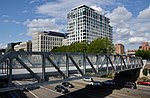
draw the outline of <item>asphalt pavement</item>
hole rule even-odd
[[[55,91],[54,87],[55,88],[56,84],[57,85],[62,83],[59,83],[48,85],[25,89],[23,90],[19,90],[6,92],[9,96],[6,97],[9,98],[150,98],[150,86],[137,85],[137,89],[124,88],[120,87],[112,86],[104,86],[97,88],[86,88],[86,84],[88,84],[88,82],[86,82],[81,79],[77,80],[68,81],[70,82],[76,87],[72,88],[68,88],[70,92],[68,93],[63,94]],[[94,77],[94,80],[99,81],[104,81],[109,79],[97,78],[99,77]],[[15,83],[23,84],[28,82],[28,81],[18,81]],[[53,79],[55,79],[54,77]]]

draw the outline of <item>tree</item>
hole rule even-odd
[[[114,46],[111,41],[107,38],[99,38],[93,41],[92,42],[89,46],[88,49],[88,53],[97,53],[106,54],[110,54],[114,52]]]
[[[145,69],[144,68],[143,73],[146,77],[148,74],[148,73],[147,69]]]
[[[144,59],[149,60],[150,58],[150,51],[143,50],[139,50],[137,51],[136,51],[135,55],[141,57],[143,58],[141,59]]]
[[[69,52],[77,52],[86,53],[87,51],[88,43],[84,41],[80,42],[76,42],[70,45],[69,49],[73,50],[71,51]]]
[[[107,38],[99,38],[93,41],[89,44],[85,41],[72,43],[72,44],[68,46],[55,47],[50,51],[53,52],[74,52],[89,53],[97,53],[106,54],[110,54],[114,52],[114,46],[111,41]]]

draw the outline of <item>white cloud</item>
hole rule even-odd
[[[28,3],[31,4],[36,2],[36,0],[32,0]]]
[[[23,24],[21,22],[14,20],[11,22],[17,24]]]
[[[104,11],[98,6],[95,6],[98,4],[103,5],[107,5],[114,4],[114,2],[112,2],[116,0],[104,1],[106,0],[97,1],[99,0],[89,0],[88,2],[85,0],[80,1],[80,2],[77,0],[58,0],[54,2],[54,1],[47,2],[42,5],[38,6],[36,10],[36,12],[37,14],[46,15],[50,17],[51,18],[45,19],[38,19],[28,20],[25,22],[25,26],[26,24],[28,29],[27,31],[27,35],[31,35],[31,33],[38,31],[49,30],[53,30],[62,32],[66,32],[67,30],[67,13],[71,11],[71,9],[82,4],[85,4],[89,6],[94,6],[97,10],[97,7],[100,12],[100,10]],[[29,3],[33,3],[41,1],[39,0],[37,1],[33,0]],[[41,0],[43,1],[45,0]]]
[[[125,7],[122,7],[118,6],[117,8],[112,11],[112,13],[109,13],[105,15],[109,18],[110,18],[111,24],[112,26],[116,26],[128,21],[129,20],[131,19],[132,15],[132,13],[128,11]]]
[[[90,7],[92,8],[103,14],[104,14],[103,11],[104,10],[100,7],[98,7],[95,5]]]
[[[47,0],[30,0],[29,4],[33,4],[33,3],[46,1]]]
[[[147,39],[142,37],[133,37],[129,38],[128,42],[129,40],[129,44],[131,44],[143,42],[147,41]]]
[[[8,46],[7,45],[0,44],[0,49],[4,49]]]
[[[63,29],[62,25],[57,25],[55,21],[55,19],[35,19],[31,20],[27,20],[25,23],[25,26],[26,24],[28,28],[27,35],[30,35],[35,32],[40,31],[51,31],[49,30],[55,31],[59,31],[60,33],[59,29],[60,30],[64,31],[61,29]]]
[[[113,26],[113,30],[114,34],[113,33],[114,43],[120,43],[124,44],[128,49],[130,45],[130,48],[132,43],[132,48],[135,47],[138,47],[142,42],[147,41],[145,42],[150,42],[150,29],[149,31],[150,25],[150,19],[142,18],[144,19],[134,17],[133,19],[132,15],[133,14],[129,11],[124,7],[119,7],[115,8],[111,13],[106,14],[106,16],[110,18],[111,24]],[[135,49],[137,48],[133,48]]]
[[[150,19],[150,5],[148,8],[143,10],[144,11],[139,12],[138,18]]]
[[[2,17],[6,18],[10,17],[7,15],[2,15]]]
[[[28,13],[30,11],[26,10],[23,10],[22,13]]]
[[[110,1],[102,0],[98,1],[100,0],[88,0],[88,3],[87,0],[80,0],[80,3],[79,0],[58,0],[54,2],[53,1],[49,2],[46,3],[42,5],[37,7],[37,13],[49,15],[48,16],[56,17],[55,18],[57,17],[65,19],[68,12],[73,8],[80,5],[84,4],[88,6],[95,6],[96,10],[98,8],[99,11],[100,9],[101,8],[96,5],[100,5],[98,6],[102,5],[104,6],[107,5],[115,4],[115,2],[117,0],[108,0]]]
[[[8,20],[4,20],[3,22],[8,23],[9,21]]]
[[[113,30],[114,34],[113,33],[114,43],[122,43],[126,45],[127,46],[131,44],[136,44],[136,45],[143,41],[149,41],[150,43],[150,30],[147,28],[150,28],[150,21],[148,21],[144,19],[139,18],[143,13],[147,13],[148,14],[145,10],[141,11],[137,19],[135,16],[134,19],[132,14],[126,7],[122,6],[123,7],[119,6],[116,8],[111,12],[107,11],[103,9],[107,5],[117,5],[116,0],[92,0],[85,0],[81,0],[79,3],[79,0],[56,0],[55,2],[53,1],[47,2],[42,5],[38,6],[36,10],[36,13],[40,15],[45,15],[49,17],[49,19],[39,19],[27,20],[26,23],[28,30],[28,35],[31,35],[32,32],[40,31],[45,30],[50,30],[63,31],[67,31],[66,29],[67,21],[66,16],[67,18],[67,13],[71,11],[71,9],[78,6],[82,4],[84,4],[97,10],[106,15],[106,17],[110,18],[111,25],[113,26]]]

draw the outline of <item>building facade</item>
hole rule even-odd
[[[67,26],[67,30],[69,34],[68,35],[68,40],[69,46],[71,43],[85,41],[89,43],[93,41],[95,39],[100,37],[103,38],[101,37],[106,37],[111,40],[112,40],[112,27],[108,24],[110,23],[109,18],[106,17],[100,14],[101,13],[85,5],[80,5],[82,6],[79,6],[71,10],[72,11],[68,13],[67,18],[68,22]]]
[[[18,42],[14,43],[8,43],[7,45],[6,52],[11,51],[12,51],[14,50],[14,46],[20,44],[22,42]]]
[[[134,50],[129,50],[127,51],[127,55],[131,55],[135,56],[137,50],[136,49]]]
[[[122,44],[115,44],[115,50],[116,54],[125,54],[125,52],[124,45]]]
[[[150,50],[150,46],[149,46],[148,42],[143,42],[141,46],[139,46],[139,50]]]
[[[52,47],[57,47],[62,46],[62,40],[67,36],[63,33],[62,33],[50,31],[46,32],[48,31],[43,31],[45,32],[37,32],[32,34],[32,51],[48,52],[49,52],[54,48]]]
[[[14,50],[17,51],[21,50],[28,51],[32,51],[32,42],[30,41],[26,41],[28,42],[21,42],[21,43],[14,46]]]

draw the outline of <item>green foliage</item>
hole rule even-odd
[[[111,74],[102,75],[101,78],[111,78],[111,79],[115,77],[115,75],[113,73]]]
[[[89,53],[98,53],[105,54],[109,53],[107,54],[113,53],[114,49],[114,46],[111,41],[107,38],[99,38],[95,40],[89,44],[86,42],[85,41],[81,42],[76,42],[68,46],[56,47],[55,47],[50,51],[53,52],[74,52]]]
[[[86,53],[87,52],[88,42],[87,44],[84,40],[83,42],[76,42],[72,44],[68,47],[68,52],[77,52]]]
[[[144,69],[143,71],[143,75],[147,76],[148,74],[148,73],[147,69]]]
[[[113,53],[114,49],[114,46],[111,41],[107,38],[99,38],[95,40],[89,45],[88,49],[88,53],[98,53],[105,54],[109,54]]]
[[[140,50],[136,51],[136,54],[134,55],[141,57],[143,58],[141,59],[146,59],[146,60],[150,59],[150,51]]]

